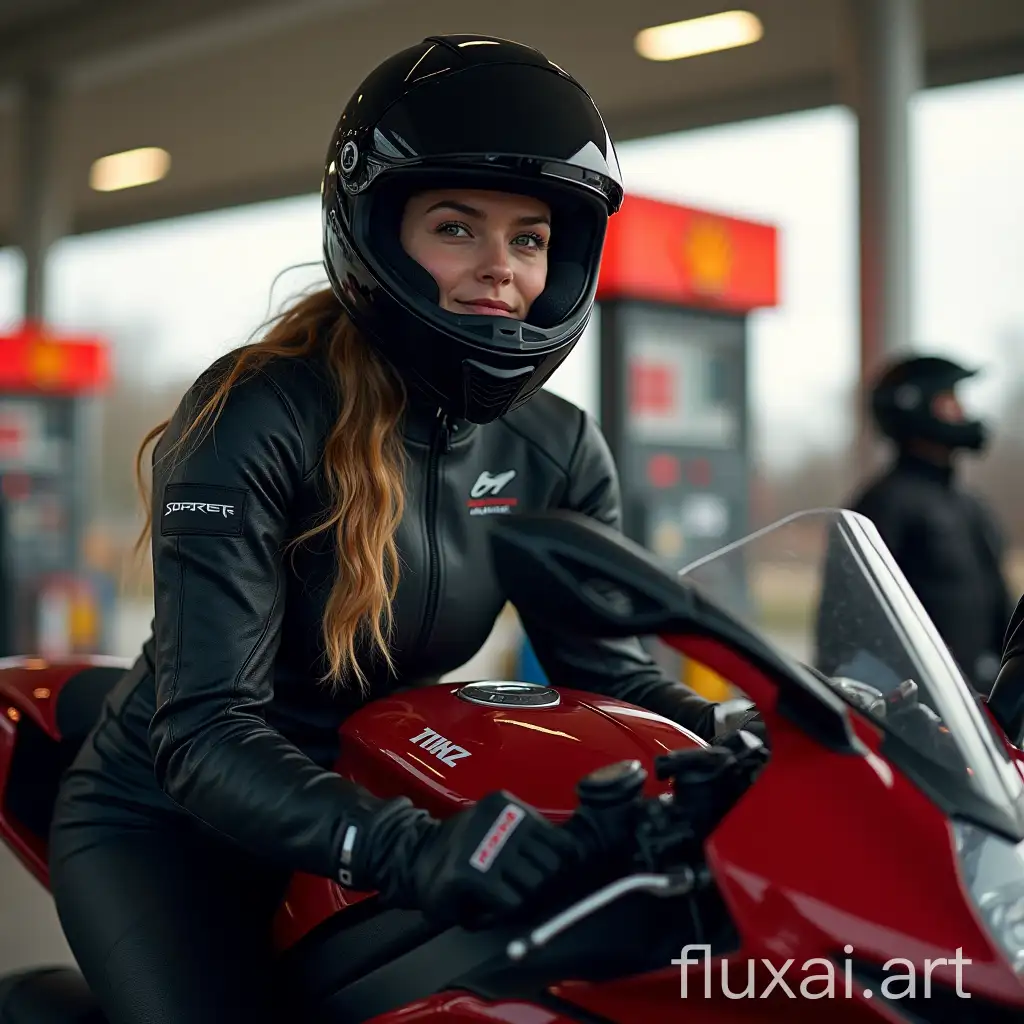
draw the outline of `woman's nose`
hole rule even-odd
[[[511,282],[513,275],[506,243],[504,237],[487,240],[481,254],[481,258],[478,267],[478,276],[481,280],[496,284],[503,285]]]

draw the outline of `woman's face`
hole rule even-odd
[[[524,319],[537,296],[544,290],[547,273],[547,249],[550,238],[550,210],[547,204],[535,198],[501,192],[474,190],[433,190],[414,195],[406,204],[401,227],[401,242],[405,251],[431,274],[439,288],[439,306],[454,313],[493,315]]]

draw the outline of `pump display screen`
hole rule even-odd
[[[624,501],[624,528],[628,534],[675,568],[744,534],[749,515],[746,328],[743,318],[652,303],[627,301],[616,304],[605,331],[606,421],[612,426],[610,439],[620,471]]]
[[[693,316],[677,309],[638,307],[628,309],[628,326],[624,333],[627,385],[625,426],[631,441],[644,445],[678,445],[719,450],[733,450],[741,443],[744,396],[736,391],[742,384],[742,376],[736,373],[737,359],[742,360],[742,331],[733,320],[717,320],[706,315]]]

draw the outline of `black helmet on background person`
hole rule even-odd
[[[581,337],[592,312],[608,218],[622,206],[623,186],[615,149],[593,100],[574,79],[533,48],[502,39],[471,35],[438,35],[385,59],[359,86],[339,119],[326,158],[322,189],[323,260],[332,288],[355,325],[404,378],[452,417],[487,423],[526,402],[558,367]],[[460,315],[440,308],[436,281],[402,249],[400,220],[408,196],[425,189],[453,187],[485,189],[533,196],[551,205],[552,223],[546,287],[533,303],[525,321],[482,315]]]
[[[948,359],[934,356],[903,357],[885,370],[874,386],[871,398],[872,411],[880,431],[898,444],[917,439],[936,443],[951,449],[961,448],[978,451],[984,447],[987,437],[986,426],[980,421],[950,417],[943,412],[940,397],[954,391],[957,384],[978,374],[979,370],[969,369]]]

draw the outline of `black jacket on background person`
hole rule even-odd
[[[1012,603],[1001,567],[1005,545],[993,517],[979,500],[956,486],[953,470],[903,451],[892,467],[863,490],[850,507],[871,520],[970,683],[981,692],[988,693],[994,680]]]
[[[320,633],[323,608],[337,567],[332,530],[282,556],[282,547],[324,514],[320,453],[338,411],[325,370],[313,359],[280,360],[234,389],[213,432],[187,444],[184,455],[163,459],[203,391],[198,383],[186,397],[155,452],[154,521],[155,634],[114,692],[65,785],[89,802],[89,792],[172,814],[184,812],[258,855],[315,874],[334,876],[339,862],[340,825],[355,794],[350,783],[329,770],[338,755],[338,727],[365,700],[354,685],[334,697],[319,679],[325,671]],[[399,678],[390,677],[379,659],[364,665],[375,697],[401,686],[429,684],[468,661],[485,641],[507,600],[489,562],[489,516],[558,508],[577,510],[618,528],[621,500],[616,470],[606,442],[591,417],[550,392],[539,392],[528,404],[491,423],[442,425],[433,407],[411,405],[406,418],[406,508],[397,538],[402,570],[395,606],[394,655]],[[714,733],[714,705],[664,675],[637,640],[577,641],[517,609],[551,682],[612,696],[657,712],[709,739]]]

